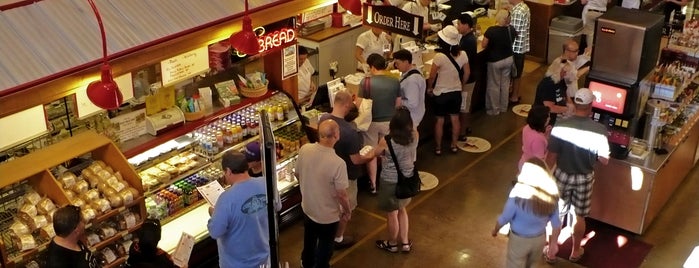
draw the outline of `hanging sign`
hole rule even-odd
[[[207,72],[209,69],[208,46],[199,48],[162,61],[161,62],[162,82],[163,86],[168,86],[203,73]]]
[[[412,14],[401,9],[395,6],[380,6],[363,4],[362,19],[365,25],[375,27],[389,32],[411,37],[420,38],[423,24],[423,17]]]

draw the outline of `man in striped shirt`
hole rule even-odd
[[[529,7],[525,4],[523,0],[508,0],[512,7],[510,13],[510,24],[515,28],[517,35],[514,40],[513,47],[514,57],[514,61],[518,71],[517,75],[514,79],[512,85],[512,93],[510,96],[510,103],[518,103],[520,99],[519,93],[521,77],[523,70],[525,53],[529,52],[530,48],[530,12]]]

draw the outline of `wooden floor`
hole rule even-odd
[[[359,206],[353,215],[348,232],[359,241],[351,248],[335,251],[332,261],[333,267],[504,267],[507,240],[505,236],[490,237],[490,231],[503,205],[516,173],[516,166],[521,150],[521,129],[525,124],[525,118],[517,116],[511,112],[490,117],[481,111],[474,114],[475,118],[472,125],[473,135],[488,139],[493,147],[488,152],[477,154],[462,152],[451,154],[445,151],[443,155],[438,157],[432,154],[433,142],[421,145],[418,152],[418,168],[436,175],[440,181],[438,188],[420,194],[409,206],[410,224],[410,237],[414,244],[411,254],[391,254],[376,248],[373,241],[386,238],[386,227],[385,214],[378,209],[376,198],[365,192],[359,192]],[[681,267],[692,251],[699,243],[699,169],[695,169],[688,176],[663,211],[640,239],[654,246],[642,267]],[[291,267],[300,267],[300,253],[302,249],[303,225],[300,221],[280,232],[280,260],[289,262]],[[535,63],[528,63],[523,80],[524,92],[522,96],[523,103],[532,103],[535,86],[543,75],[546,67]],[[560,260],[554,267],[580,267],[565,260]],[[541,260],[536,266],[550,267]]]

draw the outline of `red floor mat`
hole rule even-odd
[[[592,219],[586,219],[586,236],[584,248],[584,255],[577,263],[587,267],[602,268],[606,267],[621,268],[634,268],[640,266],[651,249],[652,245],[636,239],[636,235],[629,232]],[[571,240],[569,237],[559,248],[558,257],[567,261],[571,252]]]

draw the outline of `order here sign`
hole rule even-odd
[[[395,6],[372,5],[364,4],[363,7],[362,18],[365,25],[375,27],[389,32],[411,37],[420,38],[423,24],[423,17],[409,13]]]

